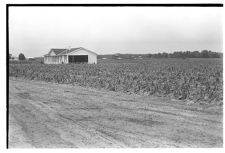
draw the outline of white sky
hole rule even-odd
[[[20,52],[24,53],[26,57],[35,57],[44,55],[52,48],[84,47],[99,54],[126,53],[144,53],[171,52],[179,50],[189,51],[208,49],[222,52],[223,41],[222,26],[222,8],[181,7],[9,7],[9,45],[10,53],[17,56]]]

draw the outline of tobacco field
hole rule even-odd
[[[42,80],[42,81],[83,86],[122,92],[129,94],[164,96],[180,100],[188,100],[194,103],[203,102],[207,104],[213,103],[222,105],[223,97],[223,68],[222,59],[150,59],[148,60],[128,60],[124,61],[120,60],[110,61],[104,60],[92,65],[90,64],[67,64],[52,65],[32,63],[9,63],[9,76],[24,78],[32,80]]]

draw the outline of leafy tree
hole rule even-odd
[[[204,58],[209,58],[210,56],[210,54],[208,50],[202,50],[201,53],[201,57]]]
[[[26,59],[23,53],[20,53],[19,56],[19,60],[25,60]]]

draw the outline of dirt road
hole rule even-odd
[[[102,91],[94,89],[89,89],[77,86],[64,85],[19,79],[9,78],[9,147],[46,147],[50,148],[69,147],[140,147],[223,147],[222,107],[215,107],[188,105],[184,102],[160,98],[144,96],[128,95],[121,93]]]

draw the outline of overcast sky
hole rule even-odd
[[[222,51],[223,42],[222,37],[222,8],[178,7],[93,7],[9,7],[9,45],[10,53],[17,56],[20,52],[24,53],[26,57],[36,57],[44,55],[52,48],[64,48],[83,47],[93,51],[99,54],[126,53],[144,53],[171,52],[181,50],[185,51],[190,49],[190,51],[208,49],[214,51]]]

